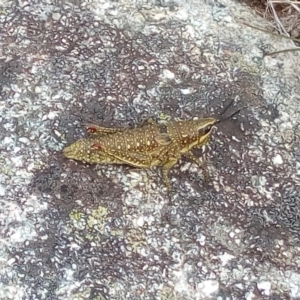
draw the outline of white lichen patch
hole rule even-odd
[[[221,254],[219,257],[223,266],[226,266],[229,261],[235,258],[236,257],[230,254],[225,252],[226,253]]]
[[[175,79],[175,74],[169,70],[165,69],[164,71],[163,69],[163,72],[161,76],[162,78],[162,80],[171,80]]]
[[[268,296],[270,295],[271,283],[267,281],[259,281],[257,284],[257,286],[258,290],[262,292],[262,294]]]
[[[219,288],[219,282],[215,280],[207,280],[200,283],[199,282],[198,288],[200,296],[201,297],[211,297],[218,292]]]
[[[273,161],[274,165],[279,165],[283,164],[283,160],[281,155],[279,154],[278,154],[273,157]]]

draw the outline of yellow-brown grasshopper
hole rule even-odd
[[[89,163],[106,164],[125,164],[140,168],[147,168],[155,166],[162,166],[162,175],[169,191],[171,188],[168,175],[170,170],[178,161],[182,155],[191,159],[200,166],[199,160],[192,154],[191,150],[196,147],[200,147],[208,143],[213,126],[230,118],[240,112],[240,109],[228,117],[221,119],[210,117],[197,120],[191,120],[173,121],[161,124],[148,119],[147,123],[135,128],[109,128],[91,124],[86,124],[90,136],[79,140],[64,149],[63,153],[65,157]],[[223,112],[227,110],[228,106]]]

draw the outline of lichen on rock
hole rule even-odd
[[[264,57],[266,52],[284,48],[288,42],[242,25],[239,19],[265,26],[264,21],[246,6],[234,0],[210,1],[68,1],[7,1],[0,5],[0,136],[1,155],[0,160],[0,258],[0,299],[271,299],[296,299],[300,297],[299,256],[299,170],[300,166],[299,141],[299,58],[294,52]],[[218,115],[232,99],[236,99],[232,109],[242,108],[240,115],[218,125],[207,148],[195,150],[195,155],[204,156],[211,162],[212,175],[210,181],[205,182],[200,169],[184,158],[171,172],[174,193],[169,197],[164,190],[158,170],[133,170],[125,166],[107,166],[83,164],[65,159],[61,151],[66,145],[86,135],[83,123],[93,122],[107,126],[127,127],[139,125],[145,117],[180,119]]]

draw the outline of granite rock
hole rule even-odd
[[[0,299],[212,299],[300,299],[300,218],[300,180],[299,109],[300,93],[299,56],[296,52],[265,56],[269,52],[290,47],[290,42],[246,27],[242,21],[267,29],[267,24],[247,6],[233,0],[203,1],[154,0],[20,1],[5,0],[0,4],[0,145],[1,149],[0,166]],[[233,98],[235,102],[231,110],[243,108],[237,117],[220,124],[214,132],[209,146],[194,153],[205,156],[211,163],[211,181],[205,182],[200,168],[183,159],[171,172],[173,192],[170,197],[164,188],[159,170],[137,170],[124,166],[103,166],[87,165],[65,159],[60,152],[66,145],[86,135],[83,122],[93,122],[107,126],[135,127],[145,117],[180,119],[218,115]]]

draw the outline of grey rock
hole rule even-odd
[[[290,47],[290,42],[257,31],[241,24],[240,20],[265,29],[268,25],[247,6],[231,0],[215,1],[34,1],[21,2],[6,0],[0,7],[0,136],[1,155],[0,160],[0,299],[283,299],[296,299],[300,298],[299,251],[300,168],[299,141],[299,56],[296,52],[265,56],[269,52]],[[242,108],[240,115],[218,125],[207,148],[194,151],[199,156],[203,155],[211,162],[212,176],[210,182],[204,182],[201,170],[184,159],[171,171],[173,194],[169,197],[165,190],[158,170],[137,170],[124,166],[94,166],[68,160],[63,157],[61,151],[66,145],[86,135],[83,122],[93,122],[109,126],[133,127],[146,117],[178,119],[218,115],[233,98],[235,102],[231,110]]]

